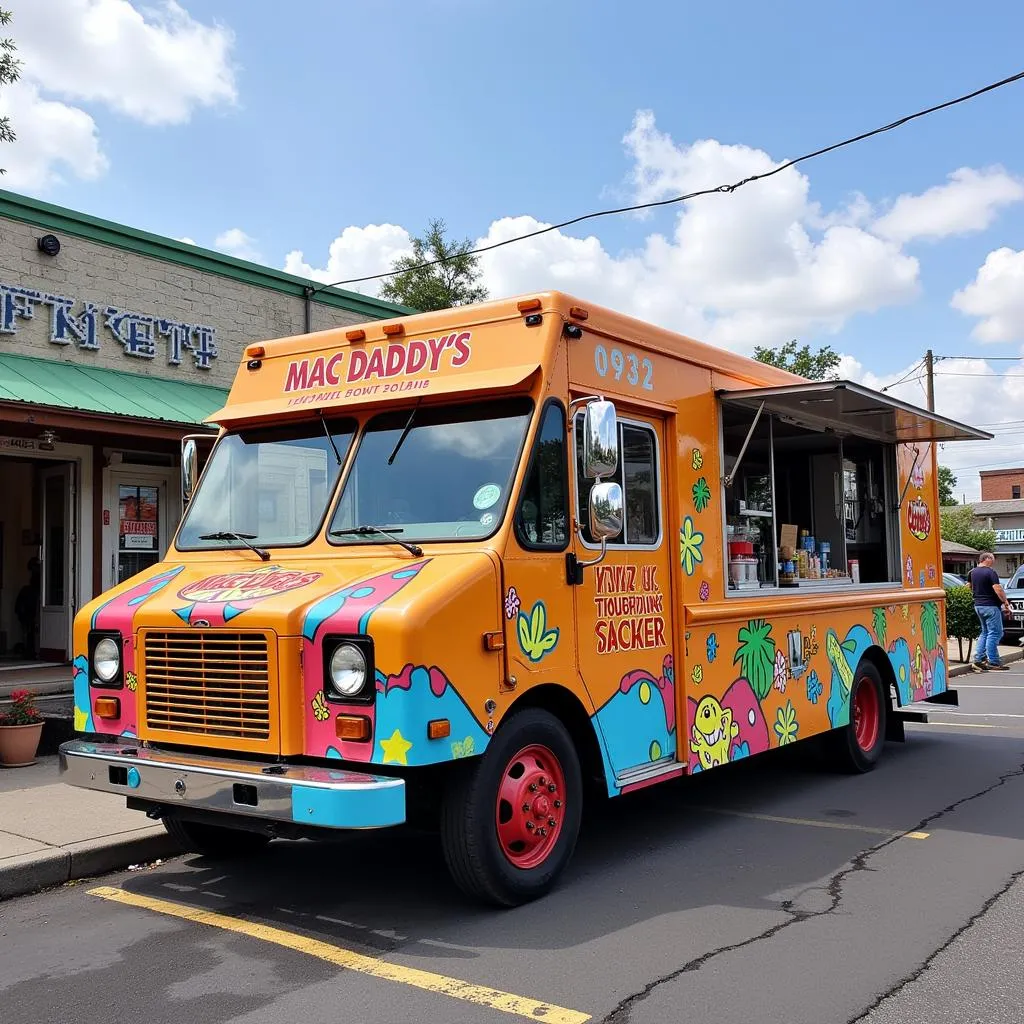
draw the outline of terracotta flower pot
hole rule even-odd
[[[19,767],[34,764],[41,737],[43,722],[33,724],[12,726],[6,725],[0,727],[0,767]]]

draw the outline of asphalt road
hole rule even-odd
[[[859,778],[822,774],[800,759],[760,758],[608,803],[589,820],[565,882],[548,899],[509,912],[486,911],[464,901],[448,880],[433,838],[408,831],[368,833],[329,845],[275,843],[257,859],[225,868],[191,857],[0,904],[0,1018],[3,1024],[141,1022],[148,1024],[290,1023],[483,1024],[528,1020],[646,1024],[681,1021],[822,1023],[827,1022],[1018,1022],[1024,990],[1024,669],[1015,665],[1011,672],[959,679],[961,708],[933,709],[930,724],[909,726],[907,744],[889,744],[877,771]]]

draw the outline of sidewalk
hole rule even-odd
[[[947,656],[948,678],[952,678],[972,672],[970,665],[959,661],[959,645],[955,639],[948,639],[947,644]],[[1000,662],[1011,663],[1022,660],[1024,656],[1024,647],[1016,644],[1009,646],[999,645]],[[963,646],[965,657],[968,649],[966,641]],[[974,645],[971,649],[971,656],[973,659],[975,652]]]
[[[41,757],[33,767],[0,770],[0,900],[77,879],[129,867],[129,865],[175,855],[179,850],[160,824],[149,821],[142,812],[127,810],[122,796],[72,788],[59,782],[57,756]]]

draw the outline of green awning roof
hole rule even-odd
[[[0,401],[13,401],[112,416],[197,425],[226,404],[228,390],[208,385],[135,374],[122,371],[43,359],[0,352]]]

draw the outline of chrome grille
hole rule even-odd
[[[269,657],[267,637],[262,634],[196,630],[147,632],[144,638],[144,680],[146,723],[150,730],[182,732],[207,736],[266,740],[270,735]]]

